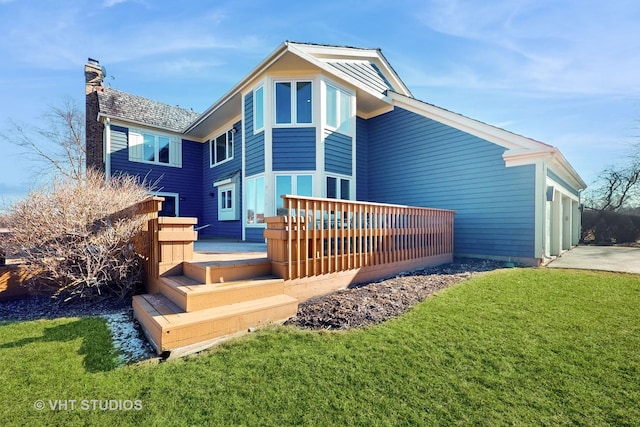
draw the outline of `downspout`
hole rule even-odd
[[[104,144],[105,166],[105,181],[108,182],[110,181],[111,169],[111,161],[110,154],[111,148],[111,135],[110,122],[110,118],[106,118],[105,125]]]

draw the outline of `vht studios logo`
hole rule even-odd
[[[118,400],[112,399],[108,400],[88,399],[79,400],[75,399],[57,400],[37,400],[33,403],[36,410],[69,411],[81,410],[86,411],[96,410],[105,411],[129,411],[134,410],[138,411],[142,409],[142,400]]]

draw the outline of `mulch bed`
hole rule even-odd
[[[397,316],[405,312],[434,293],[467,279],[482,272],[503,268],[506,263],[487,260],[469,259],[456,259],[453,263],[424,269],[377,282],[350,287],[327,295],[312,298],[300,304],[296,316],[288,320],[285,324],[308,329],[322,329],[341,330],[361,327],[378,323]]]

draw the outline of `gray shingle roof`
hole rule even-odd
[[[99,105],[99,112],[105,115],[148,125],[181,132],[201,114],[196,112],[176,106],[165,104],[145,98],[109,88],[104,88],[104,91],[98,93]]]

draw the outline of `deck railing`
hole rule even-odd
[[[144,217],[144,227],[136,242],[136,251],[143,259],[145,274],[145,285],[148,293],[157,293],[159,278],[166,274],[177,275],[182,273],[182,262],[192,260],[194,243],[197,239],[197,233],[194,229],[194,224],[198,222],[196,218],[183,217],[158,217],[164,197],[150,197],[136,206],[136,213]]]
[[[453,223],[454,211],[417,207],[283,195],[284,208],[279,211],[282,215],[265,219],[268,227],[263,234],[267,240],[268,257],[273,263],[274,272],[288,280],[332,273],[453,253]]]

